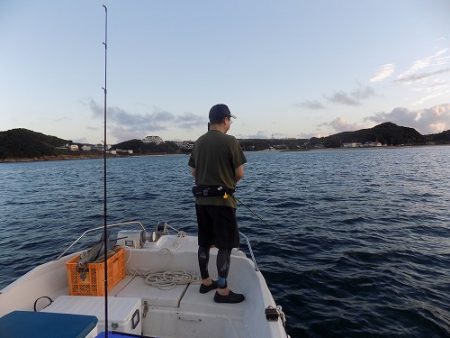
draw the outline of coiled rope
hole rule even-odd
[[[190,273],[185,271],[168,271],[150,272],[132,271],[128,270],[128,274],[135,276],[140,276],[144,278],[146,284],[150,286],[158,287],[159,289],[166,290],[171,289],[179,285],[187,285],[185,284],[200,282],[201,279],[199,275]],[[165,247],[160,249],[159,253],[163,256],[169,257],[169,261],[173,256],[172,250],[176,250],[179,248],[181,240],[187,236],[186,232],[181,231],[177,231],[177,238],[172,245],[172,248]],[[128,260],[132,257],[130,256]]]
[[[148,285],[157,287],[163,290],[171,289],[179,285],[185,285],[191,283],[200,281],[200,277],[185,271],[165,271],[163,272],[159,272],[149,273],[144,276],[145,282]]]
[[[134,271],[128,270],[128,274],[131,274],[133,277],[138,276],[143,277],[146,284],[150,286],[158,287],[159,289],[166,290],[171,289],[179,285],[184,285],[192,283],[199,283],[201,280],[200,276],[186,271],[170,271],[148,272],[143,272],[136,270]]]

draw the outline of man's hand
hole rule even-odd
[[[243,179],[244,173],[244,165],[243,165],[239,166],[239,167],[235,169],[235,179],[237,183],[242,177]]]

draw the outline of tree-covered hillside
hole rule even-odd
[[[56,147],[62,146],[71,142],[71,141],[58,138],[54,136],[51,136],[25,129],[20,128],[6,131],[0,133],[0,159],[11,158],[32,158],[36,157],[56,155]]]
[[[334,148],[341,147],[343,143],[347,143],[356,142],[360,143],[373,142],[379,142],[386,145],[420,145],[425,143],[425,137],[412,128],[400,126],[390,122],[386,122],[369,129],[362,129],[357,131],[334,134],[326,137],[311,139],[312,143],[321,144],[327,148]]]
[[[450,130],[449,130],[436,134],[434,134],[426,135],[425,138],[427,142],[437,144],[450,144]]]
[[[168,141],[160,144],[150,143],[145,143],[140,140],[135,139],[119,143],[113,146],[114,149],[123,149],[125,150],[132,149],[134,154],[141,154],[162,153],[177,153],[179,150],[177,145],[173,142]]]
[[[379,142],[383,144],[392,146],[405,145],[444,144],[450,144],[450,130],[436,134],[422,135],[413,128],[399,126],[393,123],[387,122],[368,129],[363,129],[351,132],[344,132],[320,138],[302,139],[240,139],[240,144],[244,150],[285,149],[298,150],[314,148],[339,148],[345,143],[354,143]],[[0,132],[0,161],[7,159],[26,159],[60,155],[73,157],[82,156],[98,156],[98,151],[94,150],[87,152],[71,152],[67,150],[56,149],[68,144],[72,144],[71,140],[67,140],[20,128]],[[140,140],[135,139],[116,144],[111,149],[133,150],[133,154],[158,154],[179,153],[187,150],[178,148],[176,143],[168,141],[160,144],[144,143]]]

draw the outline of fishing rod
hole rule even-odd
[[[107,129],[106,121],[107,113],[107,8],[104,4],[103,6],[105,13],[105,38],[103,43],[104,47],[104,87],[102,87],[104,95],[104,131],[103,142],[104,140],[103,149],[103,188],[104,192],[103,219],[104,220],[103,225],[104,254],[104,288],[105,310],[104,308],[105,316],[105,338],[108,338],[108,273],[107,262],[108,256],[107,221],[107,172],[106,167],[107,137],[106,133]]]

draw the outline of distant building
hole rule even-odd
[[[163,139],[161,137],[157,136],[147,136],[141,141],[144,143],[149,144],[151,143],[159,145],[159,144],[163,143]]]
[[[364,145],[362,146],[367,147],[381,147],[383,146],[382,143],[378,142],[379,141],[375,141],[373,142],[368,142],[364,143]]]
[[[374,142],[369,142],[361,143],[357,142],[347,143],[343,143],[342,146],[344,148],[351,148],[370,147],[382,147],[383,145],[383,144],[377,141],[372,141]]]
[[[69,151],[79,151],[79,146],[74,144],[70,145],[69,149],[71,150]]]
[[[97,151],[103,151],[104,149],[104,145],[102,144],[97,144],[91,147],[93,148],[90,149]],[[113,147],[111,145],[107,145],[107,150],[109,150]]]
[[[342,147],[347,148],[357,148],[362,146],[362,144],[358,142],[352,142],[350,143],[344,143],[343,142]]]
[[[81,148],[82,151],[91,151],[92,147],[89,145],[83,145]]]
[[[193,149],[194,142],[190,141],[174,141],[175,144],[182,150],[188,151]]]
[[[131,155],[133,154],[133,150],[131,149],[115,149],[117,155],[118,154],[126,154]]]

